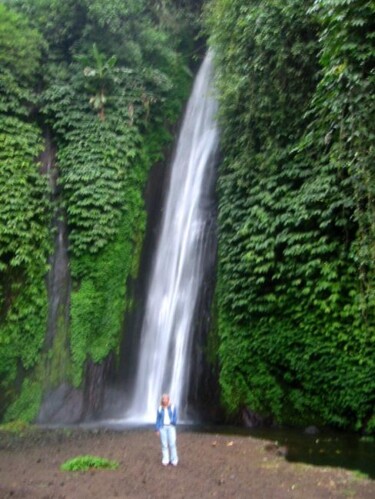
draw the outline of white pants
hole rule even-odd
[[[162,462],[165,466],[170,462],[175,466],[178,462],[178,458],[176,446],[176,430],[175,426],[171,425],[165,425],[160,430],[160,435],[162,451]]]

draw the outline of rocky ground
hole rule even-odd
[[[0,432],[0,498],[84,499],[89,498],[201,498],[236,498],[241,499],[276,498],[350,498],[373,499],[375,495],[375,482],[360,473],[332,467],[323,467],[288,462],[285,457],[287,449],[280,447],[274,442],[256,439],[248,436],[232,436],[182,431],[178,432],[178,448],[180,459],[178,467],[162,467],[159,440],[152,430],[67,430],[26,430],[23,435]],[[61,464],[68,459],[85,453],[119,461],[120,465],[116,471],[96,470],[85,472],[65,472],[60,470]]]

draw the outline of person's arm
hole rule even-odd
[[[171,423],[175,426],[177,425],[177,410],[176,406],[173,406],[172,415],[172,419]]]
[[[156,425],[155,430],[158,435],[159,433],[159,431],[162,425],[161,417],[162,415],[162,413],[158,408],[156,420]]]

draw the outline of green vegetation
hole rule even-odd
[[[117,461],[107,459],[90,455],[84,455],[82,456],[78,456],[69,460],[65,461],[61,466],[61,471],[87,471],[93,469],[107,469],[114,470],[118,468],[119,464]]]
[[[212,0],[207,7],[206,18],[211,44],[215,49],[221,110],[223,162],[219,180],[219,254],[218,301],[222,398],[229,411],[235,412],[244,407],[264,415],[273,415],[278,422],[301,424],[313,421],[357,430],[366,427],[373,411],[375,387],[374,330],[374,159],[373,26],[374,5],[367,1],[268,1]]]
[[[32,426],[25,422],[16,420],[9,423],[1,424],[0,427],[0,432],[6,433],[15,434],[20,436],[29,431],[33,428]]]
[[[236,414],[245,408],[285,424],[324,424],[374,433],[375,347],[374,100],[374,3],[368,0],[207,0],[204,11],[205,30],[215,54],[222,135],[222,162],[219,173],[219,252],[215,328],[208,342],[210,362],[219,359],[223,402],[229,413]],[[162,158],[189,91],[192,76],[189,67],[196,47],[201,0],[172,0],[4,0],[0,7],[0,417],[7,421],[36,419],[44,391],[65,382],[83,388],[87,362],[100,363],[118,354],[124,312],[133,305],[126,285],[137,276],[146,221],[143,192],[150,167]],[[46,279],[53,238],[52,219],[58,213],[67,218],[71,283],[69,325],[59,315],[55,338],[46,340],[48,306]],[[54,152],[51,166],[38,160],[49,146]],[[57,188],[51,193],[52,175],[57,175]]]
[[[47,182],[39,173],[40,165],[35,161],[42,149],[42,133],[32,118],[36,100],[35,89],[43,44],[41,35],[29,27],[24,17],[8,10],[4,5],[0,5],[0,219],[0,407],[15,396],[15,385],[24,374],[35,366],[44,339],[47,299],[44,279],[47,269],[47,257],[50,250],[49,209],[49,190]]]
[[[10,0],[1,6],[0,37],[1,78],[0,83],[1,139],[7,147],[1,149],[0,195],[1,242],[0,247],[0,335],[1,413],[6,407],[5,419],[35,420],[44,391],[65,381],[83,387],[86,362],[90,360],[99,363],[109,355],[118,352],[124,311],[132,304],[127,294],[127,281],[136,276],[146,219],[142,194],[150,166],[160,158],[171,137],[168,131],[179,117],[191,83],[187,53],[193,49],[191,15],[185,17],[191,7],[164,2],[159,6],[147,0],[102,2],[98,1]],[[73,280],[70,301],[70,326],[66,328],[61,317],[51,346],[45,344],[47,321],[47,297],[45,283],[48,256],[52,250],[50,222],[54,213],[61,208],[66,215],[68,226],[70,268]],[[43,176],[35,160],[43,149],[43,134],[47,134],[56,153],[54,168],[58,176],[58,198],[51,198],[47,175]]]
[[[14,402],[10,404],[4,418],[5,422],[19,421],[28,422],[34,421],[37,418],[42,400],[42,386],[40,382],[26,378],[23,382],[21,392]]]

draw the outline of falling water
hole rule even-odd
[[[171,167],[171,179],[165,203],[161,230],[155,257],[141,333],[141,341],[132,402],[125,419],[146,422],[153,421],[160,395],[167,391],[183,415],[186,409],[193,329],[193,319],[204,275],[205,255],[205,239],[210,221],[208,214],[215,177],[214,170],[218,147],[218,131],[215,120],[218,105],[212,94],[212,55],[208,53],[198,73],[186,111],[177,145],[175,157]]]

